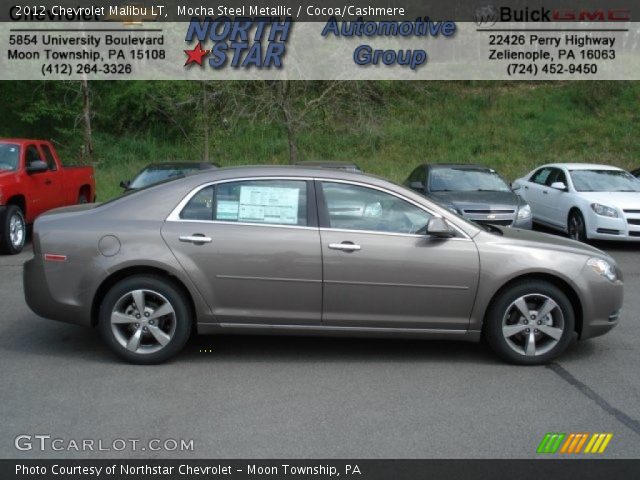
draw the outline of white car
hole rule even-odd
[[[560,163],[541,166],[513,183],[512,188],[531,206],[534,222],[568,233],[571,238],[584,242],[590,239],[630,241],[640,241],[640,180],[623,170],[612,166],[576,163]]]

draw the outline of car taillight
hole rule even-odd
[[[58,262],[64,262],[68,259],[66,255],[52,254],[44,254],[44,259],[45,261]]]

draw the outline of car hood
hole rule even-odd
[[[579,192],[579,195],[592,203],[599,203],[606,206],[616,207],[625,210],[640,210],[640,192]]]
[[[480,210],[511,209],[517,209],[523,202],[518,195],[510,191],[505,192],[463,191],[455,191],[453,192],[433,192],[428,194],[429,197],[438,203],[448,206],[452,205],[459,210],[473,209]]]
[[[512,242],[521,246],[533,248],[540,248],[562,252],[578,254],[589,256],[597,256],[606,258],[613,262],[613,259],[606,253],[592,246],[564,237],[528,230],[513,228],[508,228],[494,227],[500,229],[502,233],[501,238],[503,242]]]

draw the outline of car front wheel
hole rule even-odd
[[[192,314],[184,294],[172,283],[161,277],[146,275],[140,275],[124,279],[111,288],[101,303],[99,317],[99,329],[108,346],[120,357],[132,363],[141,364],[155,364],[163,362],[177,354],[184,346],[190,336],[192,321]]]
[[[575,240],[582,242],[587,242],[586,226],[584,218],[581,212],[577,210],[573,210],[570,215],[568,222],[568,229],[569,237]]]
[[[3,226],[2,227],[2,237],[0,243],[0,248],[3,253],[13,255],[19,254],[23,249],[26,239],[26,224],[23,212],[17,205],[9,205],[7,208]]]
[[[567,296],[553,284],[541,281],[527,281],[514,284],[503,291],[492,304],[487,315],[485,327],[485,336],[489,344],[498,355],[508,362],[523,365],[538,365],[547,363],[561,354],[567,347],[574,331],[575,320],[573,308]]]

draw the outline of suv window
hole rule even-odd
[[[217,184],[215,191],[215,197],[214,220],[247,223],[257,223],[277,225],[288,225],[307,226],[307,186],[306,181],[298,180],[253,180]]]
[[[545,185],[547,181],[547,180],[551,173],[551,169],[549,168],[542,168],[533,174],[529,181],[541,185]]]
[[[388,233],[414,234],[425,227],[432,216],[427,212],[393,195],[375,189],[349,184],[326,182],[321,182],[322,188],[327,209],[327,215],[330,228],[383,232]]]
[[[41,148],[44,153],[49,170],[54,171],[58,170],[57,169],[56,163],[53,154],[48,146],[49,145],[44,144],[40,146],[42,147]]]

